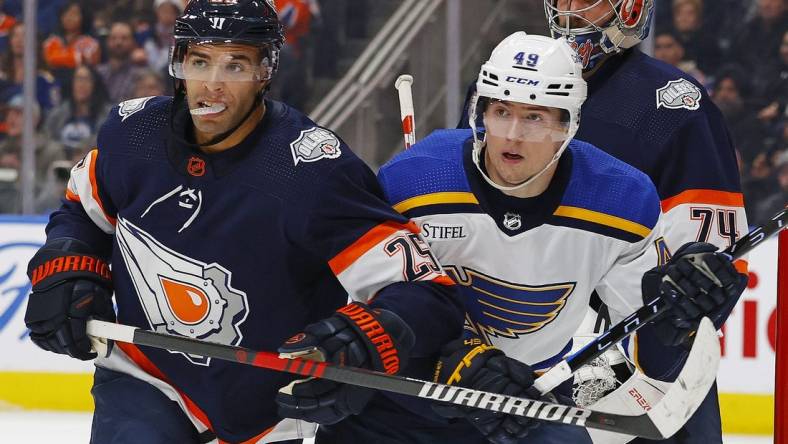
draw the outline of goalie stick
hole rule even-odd
[[[618,342],[630,335],[661,314],[670,306],[660,298],[656,298],[621,321],[579,350],[551,368],[535,380],[534,386],[543,394],[548,392],[573,376],[574,372],[584,365],[588,364]],[[777,233],[785,227],[788,222],[788,210],[783,209],[763,225],[754,229],[723,251],[734,260],[740,258],[767,238]]]
[[[242,347],[215,343],[184,337],[148,331],[129,326],[94,320],[88,321],[87,332],[94,337],[225,360],[308,377],[314,377],[433,400],[446,402],[547,421],[599,429],[652,439],[664,439],[674,434],[694,412],[705,397],[715,378],[720,355],[719,343],[711,321],[705,318],[701,322],[687,361],[676,381],[661,400],[645,413],[638,415],[611,414],[593,410],[451,386],[351,367],[340,366],[299,358],[283,358],[275,353],[250,350]]]

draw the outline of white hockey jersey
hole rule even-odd
[[[546,368],[559,360],[570,350],[572,338],[586,315],[591,294],[595,290],[610,309],[611,320],[616,323],[642,306],[641,279],[644,272],[667,259],[669,254],[663,241],[660,202],[654,186],[645,174],[585,142],[573,141],[561,159],[555,175],[548,189],[537,197],[524,199],[508,196],[486,184],[471,160],[472,140],[470,130],[441,130],[432,134],[382,167],[378,175],[386,197],[396,210],[415,221],[438,260],[461,287],[466,313],[466,330],[538,370]],[[632,358],[638,360],[635,340],[624,344]]]

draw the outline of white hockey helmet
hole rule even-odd
[[[587,85],[582,76],[582,68],[576,53],[563,38],[557,39],[536,35],[529,35],[521,31],[509,36],[496,46],[489,59],[481,68],[476,85],[477,91],[470,103],[469,122],[474,137],[473,160],[482,175],[489,184],[501,190],[514,190],[526,186],[550,168],[560,157],[579,128],[581,107],[587,96]],[[539,172],[524,182],[512,187],[504,187],[492,181],[481,166],[482,151],[485,145],[488,129],[479,128],[480,119],[489,103],[494,100],[527,104],[562,109],[562,127],[548,135],[553,141],[562,143],[550,162]]]
[[[545,13],[553,37],[561,36],[567,38],[571,42],[579,41],[581,36],[593,37],[593,44],[598,45],[604,53],[610,53],[633,47],[638,44],[648,36],[650,30],[655,3],[654,0],[601,0],[581,2],[578,7],[571,7],[572,1],[567,9],[559,9],[557,0],[544,0]],[[584,17],[586,13],[606,3],[613,15],[603,23],[595,23]],[[569,24],[573,21],[583,23],[583,26],[573,27]]]

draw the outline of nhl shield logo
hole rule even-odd
[[[656,91],[657,108],[664,107],[668,109],[680,109],[695,110],[699,109],[702,95],[700,90],[696,85],[685,79],[677,79],[669,82],[664,86]]]
[[[301,131],[299,138],[292,142],[290,145],[295,165],[300,162],[314,162],[324,158],[331,159],[337,159],[341,154],[340,143],[337,137],[331,132],[325,129],[317,127],[314,127],[307,130]]]
[[[520,215],[515,213],[507,212],[504,216],[503,226],[512,231],[519,230],[522,226],[522,219]]]
[[[146,105],[153,97],[154,96],[147,97],[128,100],[119,104],[118,114],[122,117],[122,121],[124,121],[129,117],[134,114],[142,110]]]

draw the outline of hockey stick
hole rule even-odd
[[[405,149],[409,148],[416,143],[415,129],[414,109],[411,86],[413,82],[413,76],[405,74],[398,77],[394,85],[398,92],[401,118],[404,137]]]
[[[536,379],[534,385],[543,395],[573,376],[574,372],[594,359],[611,347],[636,331],[665,311],[670,306],[660,298],[656,298],[633,313],[588,344],[553,367]],[[731,260],[738,259],[758,245],[765,239],[777,233],[788,224],[788,210],[784,209],[772,217],[770,221],[761,226],[754,229],[722,252],[731,256]]]
[[[705,397],[715,378],[720,355],[719,343],[712,323],[705,317],[701,322],[686,364],[677,379],[662,399],[647,412],[639,415],[622,415],[504,395],[435,383],[352,367],[339,366],[300,358],[287,359],[279,357],[276,353],[250,350],[242,347],[215,343],[184,337],[148,331],[129,326],[94,320],[88,321],[87,332],[94,337],[225,360],[308,377],[314,377],[428,399],[554,422],[598,429],[653,439],[664,439],[674,434],[686,421]]]

